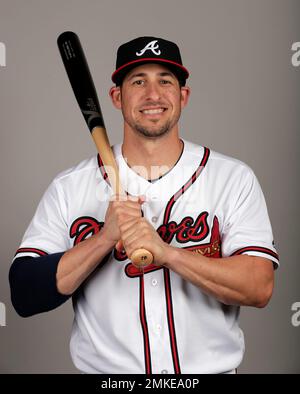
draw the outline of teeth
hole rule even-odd
[[[145,114],[158,114],[163,112],[165,110],[162,108],[158,109],[154,109],[144,110],[142,112]]]

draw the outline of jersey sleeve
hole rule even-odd
[[[274,245],[273,235],[266,204],[264,196],[259,183],[251,168],[245,167],[237,179],[232,188],[229,207],[230,207],[226,215],[224,222],[222,238],[222,256],[224,257],[245,254],[267,258],[272,260],[275,268],[279,267],[279,258]]]
[[[24,235],[20,246],[15,255],[14,259],[27,256],[34,257],[43,256],[54,253],[64,252],[69,248],[68,235],[68,227],[65,219],[66,211],[66,204],[62,189],[55,179],[50,185],[44,194],[30,223]]]

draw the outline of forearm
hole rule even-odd
[[[224,258],[209,258],[192,252],[177,248],[171,247],[168,250],[165,266],[178,274],[186,280],[201,288],[205,293],[228,305],[243,305],[259,307],[264,307],[267,303],[271,296],[273,288],[273,271],[272,264],[269,260],[253,256],[243,255]]]
[[[108,253],[110,253],[114,246],[113,242],[107,239],[104,231],[100,231],[100,232],[80,243],[65,253],[60,260],[57,269],[56,278],[57,288],[60,293],[65,295],[72,294],[82,283],[95,269]]]
[[[18,314],[23,317],[27,317],[54,309],[65,302],[113,248],[113,244],[107,240],[104,234],[99,233],[94,236],[86,240],[64,253],[56,253],[35,258],[31,257],[21,257],[16,259],[10,268],[9,277],[12,302]]]

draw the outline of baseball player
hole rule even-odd
[[[111,77],[116,86],[111,88],[110,95],[114,106],[122,111],[124,122],[124,142],[113,147],[123,186],[129,198],[113,196],[108,176],[102,165],[102,158],[97,155],[58,175],[46,191],[16,253],[10,272],[10,282],[13,306],[21,316],[28,316],[56,308],[72,296],[75,314],[70,345],[72,358],[76,367],[84,373],[233,373],[241,362],[244,351],[244,337],[238,324],[239,306],[265,307],[273,291],[274,270],[278,265],[278,256],[274,246],[272,231],[263,194],[253,171],[244,163],[188,141],[179,136],[178,122],[182,109],[187,105],[190,93],[186,83],[189,73],[182,63],[179,49],[175,43],[157,37],[139,37],[120,46],[117,55],[116,69]],[[134,266],[128,258],[135,249],[145,248],[153,254],[155,262],[141,270]]]

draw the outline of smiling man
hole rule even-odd
[[[124,122],[123,142],[113,147],[123,186],[129,198],[117,198],[113,196],[108,177],[102,166],[101,157],[94,157],[57,176],[46,192],[16,254],[10,273],[12,301],[19,314],[28,316],[56,308],[73,295],[75,315],[71,341],[71,352],[74,363],[80,371],[88,373],[235,373],[244,353],[244,338],[238,323],[239,306],[265,307],[273,292],[274,270],[278,265],[278,257],[274,245],[272,231],[263,194],[255,175],[246,164],[187,141],[179,135],[179,120],[182,110],[188,103],[190,90],[185,84],[189,74],[183,65],[178,47],[175,43],[156,37],[140,37],[124,44],[118,49],[116,69],[112,76],[115,85],[109,90],[114,107],[122,111]],[[133,251],[144,247],[154,255],[154,263],[139,271],[128,258]],[[124,249],[119,247],[118,240],[122,240]]]
[[[189,94],[189,88],[183,86],[180,90],[178,78],[164,66],[152,64],[138,66],[125,77],[121,88],[116,87],[111,89],[111,95],[114,103],[117,108],[122,109],[126,131],[125,136],[132,130],[136,131],[146,137],[160,137],[171,131],[176,131],[178,136],[178,122],[182,108],[186,105]],[[149,89],[153,91],[150,93],[151,99],[145,98],[145,90],[149,91]],[[164,92],[162,96],[160,90]],[[161,87],[158,90],[156,86]]]
[[[183,143],[180,139],[178,123],[182,109],[187,104],[190,91],[188,87],[181,87],[176,75],[162,65],[150,63],[137,66],[124,77],[121,86],[111,88],[110,94],[115,107],[122,110],[124,121],[124,139],[122,148],[124,156],[129,161],[129,165],[146,169],[147,180],[153,175],[154,168],[166,172],[173,167],[180,155],[183,148]]]

